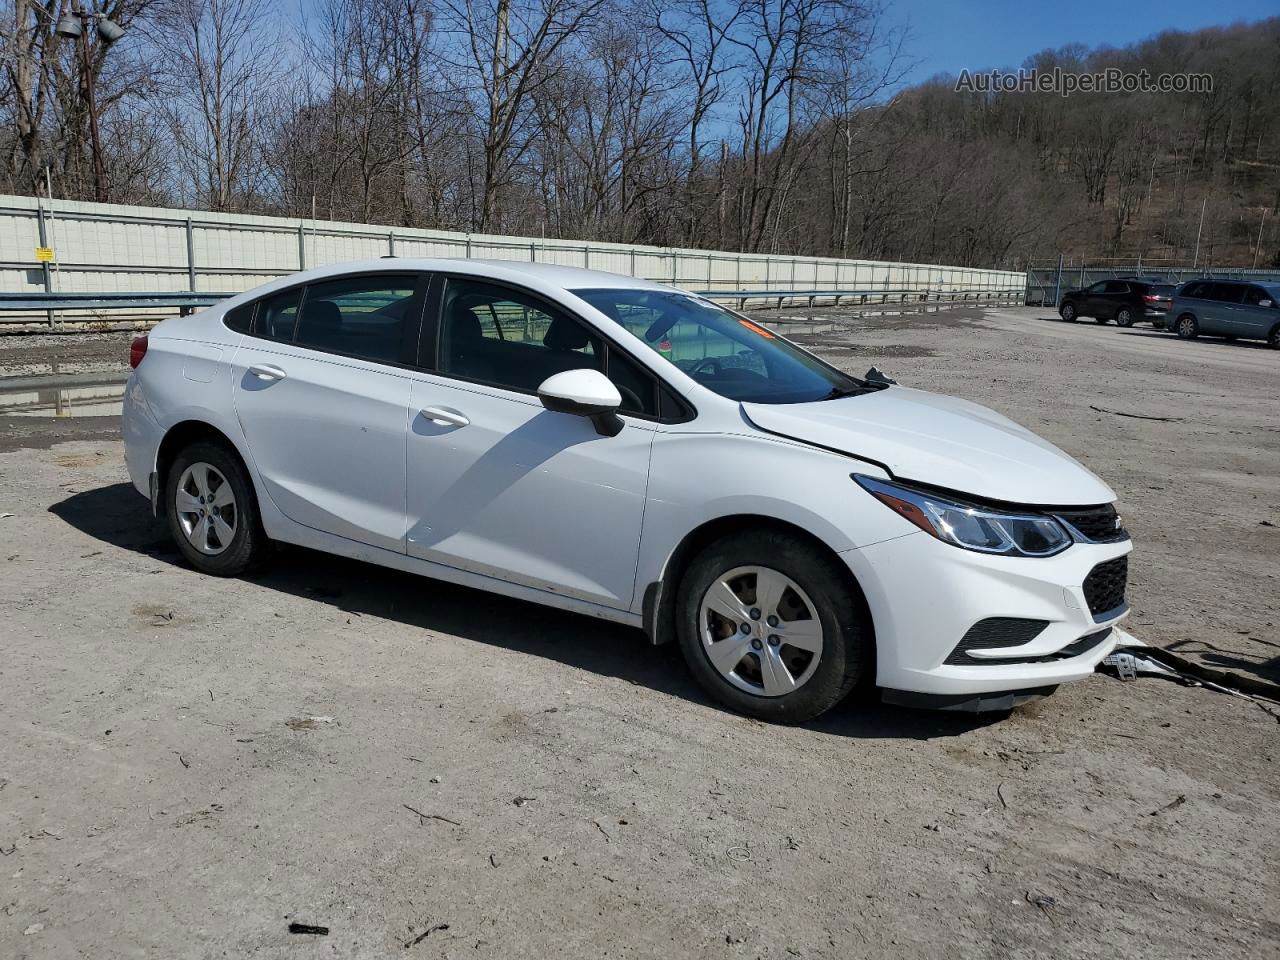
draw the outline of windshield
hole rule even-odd
[[[737,401],[764,403],[794,403],[828,399],[863,392],[866,386],[745,317],[709,301],[677,292],[641,289],[596,289],[571,291],[628,330],[664,358],[714,392]]]

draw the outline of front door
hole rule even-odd
[[[1244,289],[1243,302],[1233,308],[1233,332],[1238,336],[1247,338],[1264,339],[1268,336],[1270,330],[1280,318],[1280,313],[1272,306],[1260,306],[1270,302],[1270,296],[1261,286],[1250,286]]]
[[[408,552],[411,556],[624,610],[631,608],[654,430],[652,422],[628,416],[624,429],[614,437],[601,436],[587,418],[545,410],[536,396],[537,385],[553,373],[577,367],[602,368],[606,346],[585,324],[532,295],[467,278],[450,278],[443,292],[436,371],[415,376],[409,408],[408,489]]]
[[[382,548],[405,551],[407,418],[412,384],[409,372],[394,365],[415,344],[426,280],[414,275],[364,275],[292,289],[259,302],[252,336],[244,338],[232,361],[234,404],[254,464],[270,499],[287,518],[311,528]]]

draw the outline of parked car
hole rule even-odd
[[[1184,339],[1193,339],[1202,334],[1236,338],[1265,340],[1273,349],[1280,349],[1280,284],[1229,280],[1196,280],[1186,284],[1177,292],[1168,316],[1168,329]]]
[[[844,373],[762,325],[706,299],[645,280],[549,265],[455,260],[385,259],[319,269],[275,281],[191,317],[167,319],[133,344],[123,420],[128,471],[192,566],[211,575],[235,576],[265,560],[272,540],[299,545],[642,628],[655,643],[676,640],[696,679],[721,703],[757,717],[792,722],[820,715],[856,688],[901,703],[961,709],[1006,709],[1085,676],[1122,641],[1129,544],[1109,487],[1071,457],[1000,414],[977,404]]]
[[[1139,320],[1145,320],[1162,329],[1175,287],[1171,284],[1152,278],[1117,278],[1098,282],[1084,289],[1069,290],[1062,295],[1059,311],[1064,320],[1073,321],[1079,317],[1094,318],[1099,324],[1113,319],[1119,327],[1129,327]]]

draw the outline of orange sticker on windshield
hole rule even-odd
[[[767,339],[776,339],[775,334],[755,323],[746,319],[741,318],[737,320],[743,327]]]

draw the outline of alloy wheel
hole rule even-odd
[[[177,485],[174,506],[181,531],[195,549],[209,556],[220,554],[230,546],[235,535],[240,516],[232,488],[227,479],[217,468],[206,462],[195,462],[184,470]]]
[[[1188,338],[1192,336],[1195,330],[1194,321],[1189,317],[1183,317],[1179,322],[1179,332],[1184,338]]]
[[[710,663],[725,680],[747,693],[776,698],[794,692],[811,678],[822,657],[823,631],[816,606],[796,582],[780,572],[760,565],[736,567],[716,579],[705,593],[700,604],[698,626],[702,647]]]

